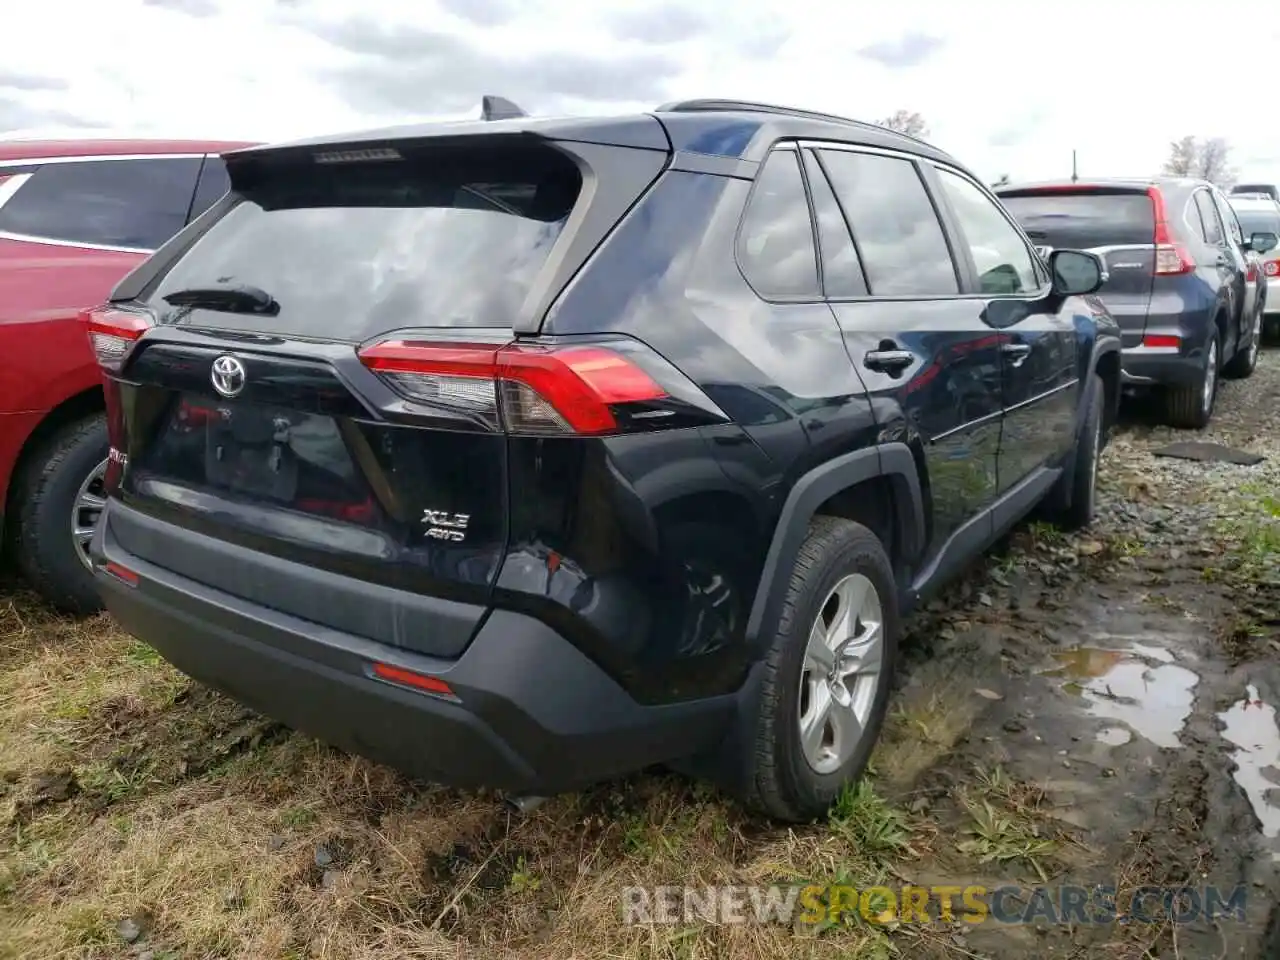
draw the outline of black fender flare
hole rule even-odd
[[[915,560],[924,548],[925,518],[920,479],[916,460],[909,446],[900,442],[891,442],[851,452],[832,459],[802,475],[792,487],[782,507],[766,557],[746,628],[747,643],[756,651],[767,648],[775,633],[798,553],[808,533],[809,523],[818,507],[836,493],[858,483],[878,477],[887,477],[893,485],[896,524],[904,557]]]
[[[1120,340],[1116,337],[1109,336],[1103,339],[1096,339],[1086,372],[1086,376],[1090,377],[1099,371],[1099,366],[1103,357],[1113,353],[1118,355],[1120,369],[1124,367]],[[1118,411],[1122,383],[1117,383],[1113,401],[1115,407],[1107,412],[1114,423],[1114,418]],[[1081,401],[1076,417],[1077,435],[1082,424],[1085,404]]]

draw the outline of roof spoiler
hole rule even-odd
[[[528,114],[510,100],[496,95],[483,95],[482,100],[482,106],[481,119],[487,121],[510,119],[529,116]]]

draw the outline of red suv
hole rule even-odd
[[[249,144],[218,142],[113,140],[109,141],[0,141],[0,530],[30,584],[62,610],[88,613],[100,607],[85,552],[103,502],[100,487],[108,450],[100,370],[77,320],[78,311],[102,302],[125,274],[228,191],[228,179],[219,153]]]

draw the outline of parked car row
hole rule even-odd
[[[1103,258],[1108,276],[1098,292],[1123,331],[1123,381],[1127,392],[1156,390],[1162,394],[1168,422],[1178,427],[1203,428],[1212,417],[1220,376],[1249,377],[1256,366],[1268,304],[1268,278],[1278,270],[1280,222],[1257,209],[1234,206],[1218,188],[1204,181],[1162,177],[1143,180],[1060,181],[1000,186],[995,192],[1043,252],[1058,247],[1088,249]],[[1280,295],[1272,307],[1280,312]]]

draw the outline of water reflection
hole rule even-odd
[[[1179,735],[1194,703],[1195,689],[1199,679],[1195,673],[1172,662],[1172,656],[1164,649],[1144,646],[1121,650],[1081,646],[1054,656],[1060,665],[1045,672],[1047,676],[1063,678],[1064,690],[1083,699],[1091,716],[1122,724],[1159,747],[1180,748]],[[1114,738],[1119,734],[1107,733]]]
[[[1217,717],[1224,725],[1222,737],[1236,747],[1232,755],[1237,767],[1232,776],[1246,794],[1259,821],[1264,838],[1276,838],[1280,833],[1280,799],[1275,792],[1280,785],[1280,731],[1277,727],[1275,708],[1259,699],[1257,688],[1251,685],[1246,688],[1246,696]]]

